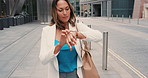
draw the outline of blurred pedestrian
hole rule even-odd
[[[47,26],[43,28],[41,38],[41,45],[39,57],[40,59],[43,64],[48,64],[48,71],[49,78],[83,78],[82,75],[82,71],[81,69],[82,65],[82,61],[80,48],[80,44],[79,39],[82,39],[92,41],[99,41],[102,39],[102,35],[100,31],[94,30],[86,26],[85,24],[81,23],[76,23],[76,16],[75,16],[73,8],[69,1],[70,0],[53,0],[52,5],[52,17],[50,25],[47,25]],[[76,30],[76,25],[77,27],[79,31]]]

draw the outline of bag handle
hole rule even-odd
[[[82,52],[83,48],[82,47],[82,43],[80,39],[79,39],[81,50],[81,58],[82,56]],[[76,28],[77,33],[79,31],[77,25],[77,23],[75,24]]]
[[[78,24],[74,25],[76,26],[77,33],[79,31],[77,25]],[[79,38],[79,40],[81,48],[82,50],[82,44],[80,40]]]

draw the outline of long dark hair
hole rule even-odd
[[[53,0],[52,5],[52,12],[51,10],[52,17],[50,25],[51,26],[54,24],[56,24],[56,27],[61,30],[64,30],[65,28],[64,23],[59,20],[57,14],[57,7],[56,9],[57,3],[59,0]],[[65,0],[69,6],[70,10],[70,17],[68,21],[72,26],[75,26],[76,18],[74,12],[74,10],[70,2],[68,1],[70,0]]]

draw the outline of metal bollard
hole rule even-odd
[[[117,20],[118,22],[118,15],[116,15]]]
[[[104,31],[106,32],[103,32],[103,51],[102,64],[102,68],[103,70],[107,70],[107,62],[108,50],[108,32]]]
[[[88,41],[88,49],[91,50],[91,41]],[[91,28],[91,25],[89,25],[87,26]]]
[[[77,23],[79,23],[79,20],[77,20]]]
[[[139,18],[138,16],[137,23],[138,25],[139,23]]]
[[[131,16],[129,14],[129,23],[131,23],[130,18],[131,20]]]
[[[124,22],[123,17],[124,19],[124,15],[122,15],[122,22]]]
[[[87,26],[91,28],[91,25],[89,25]]]
[[[112,21],[113,19],[113,14],[112,16]]]
[[[108,17],[108,22],[109,20],[109,15]]]

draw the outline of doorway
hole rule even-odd
[[[93,15],[99,17],[101,16],[101,4],[94,4],[93,7]]]

